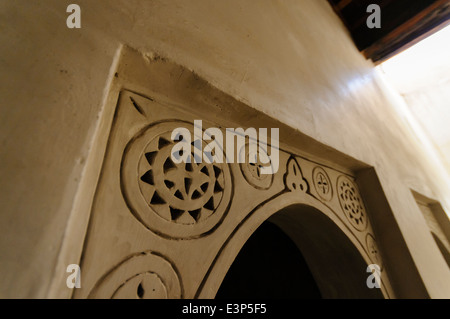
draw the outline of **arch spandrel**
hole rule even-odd
[[[228,270],[239,252],[256,229],[264,222],[268,220],[279,226],[297,245],[304,255],[305,246],[301,244],[303,236],[296,236],[296,230],[300,232],[309,226],[328,226],[314,229],[319,233],[327,234],[328,229],[332,229],[334,235],[338,234],[338,238],[329,237],[330,241],[342,242],[344,247],[343,251],[358,259],[352,262],[335,255],[331,256],[329,251],[323,253],[329,263],[335,263],[343,265],[350,265],[354,271],[362,273],[359,277],[364,279],[358,291],[362,291],[361,286],[367,285],[365,280],[369,274],[365,272],[367,266],[373,263],[364,245],[343,223],[332,210],[319,201],[305,194],[301,195],[290,192],[286,192],[267,202],[248,214],[241,223],[233,232],[222,247],[197,291],[196,298],[213,298]],[[386,273],[382,271],[381,294],[386,298],[390,297],[390,286]],[[337,289],[333,295],[325,289],[324,297],[359,298],[355,295],[340,295]],[[328,267],[314,271],[318,264],[311,260],[310,269],[317,277],[321,272],[326,274]],[[369,292],[365,295],[360,298],[380,297],[380,294]],[[309,222],[308,218],[313,219],[314,223]],[[356,278],[349,276],[350,280]],[[347,283],[350,287],[353,283]]]

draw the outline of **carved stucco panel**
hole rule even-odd
[[[178,127],[186,127],[192,134],[195,115],[183,112],[174,107],[125,90],[120,93],[115,117],[93,207],[82,260],[84,286],[74,297],[111,298],[191,298],[199,295],[202,283],[217,255],[226,245],[234,230],[240,226],[245,227],[245,217],[260,206],[286,193],[298,194],[299,201],[307,197],[326,206],[352,235],[359,244],[358,248],[368,261],[382,264],[370,222],[354,178],[347,173],[320,164],[300,156],[280,150],[280,170],[274,175],[260,175],[261,163],[174,163],[169,155],[174,143],[171,139],[171,132]],[[220,127],[219,123],[214,124],[205,121],[204,125]]]

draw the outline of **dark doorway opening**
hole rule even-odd
[[[243,247],[230,268],[217,294],[215,299],[246,298],[295,299],[321,299],[321,293],[302,254],[293,241],[277,226],[267,220],[255,231]]]

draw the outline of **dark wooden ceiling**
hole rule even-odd
[[[336,12],[341,18],[348,29],[357,47],[366,57],[371,59],[377,63],[381,62],[412,45],[437,30],[449,24],[450,18],[450,0],[328,0]],[[366,23],[367,19],[371,13],[367,13],[367,7],[371,4],[378,4],[381,9],[381,28],[377,28],[369,29]]]

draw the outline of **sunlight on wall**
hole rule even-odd
[[[400,94],[405,94],[442,84],[450,80],[450,25],[432,35],[406,50],[386,61],[379,66],[382,72],[386,75],[388,79],[396,88]]]
[[[450,120],[450,25],[383,63],[377,68],[404,99],[410,112],[418,124],[418,136],[423,132],[434,147],[447,172],[450,172],[450,130],[449,126]]]

